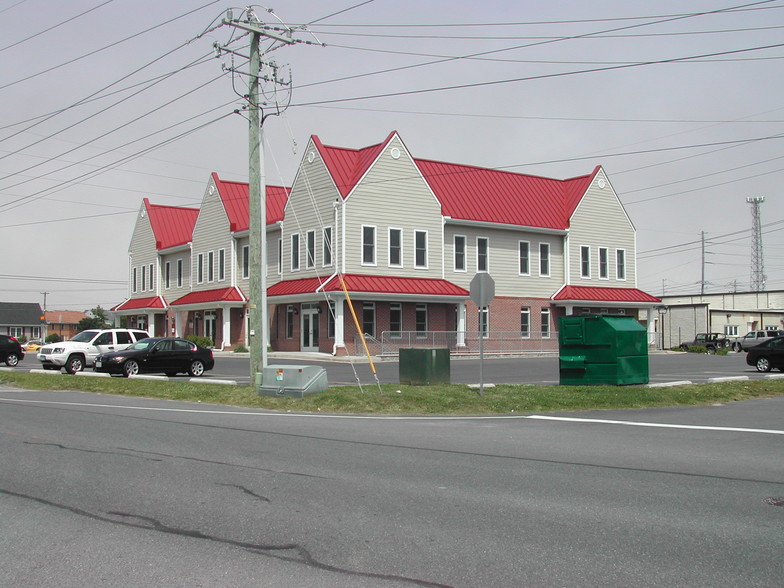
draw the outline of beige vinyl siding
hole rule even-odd
[[[443,277],[442,259],[443,241],[440,206],[427,185],[399,139],[393,138],[346,201],[346,273],[354,273],[439,278]],[[363,225],[376,227],[376,263],[373,267],[361,264],[361,233]],[[402,267],[389,267],[389,228],[402,229]],[[415,250],[414,243],[416,231],[425,231],[427,235],[427,269],[415,267]],[[399,150],[399,159],[394,159],[391,154],[393,149]]]
[[[158,286],[160,276],[155,276],[153,284],[155,289],[149,289],[149,275],[146,275],[146,289],[141,291],[141,268],[146,267],[145,273],[148,274],[150,264],[153,264],[154,272],[157,265],[157,251],[155,247],[156,241],[144,206],[142,204],[133,232],[129,248],[129,252],[128,295],[133,298],[144,298],[154,295]],[[136,291],[133,290],[133,271],[136,267]]]
[[[445,253],[446,279],[464,288],[469,289],[471,281],[477,273],[477,237],[487,238],[489,243],[489,253],[488,257],[489,273],[494,279],[496,287],[496,296],[533,297],[551,297],[564,283],[563,236],[519,230],[493,229],[447,224],[445,235]],[[466,271],[454,272],[454,235],[464,235],[466,239]],[[548,243],[550,247],[550,277],[539,277],[539,243]],[[529,255],[530,275],[519,275],[519,241],[527,241],[530,245]]]
[[[193,291],[216,289],[231,286],[230,269],[231,241],[229,221],[217,190],[210,194],[208,189],[205,194],[193,232],[193,240],[191,266],[192,284]],[[218,264],[220,248],[225,250],[224,281],[219,280]],[[196,267],[198,262],[199,254],[203,254],[204,266],[202,283],[197,283],[198,271]],[[213,281],[209,281],[208,261],[210,252],[214,252],[214,268]],[[212,186],[212,181],[208,184]]]
[[[160,265],[160,294],[164,296],[167,302],[172,302],[190,292],[190,275],[191,263],[189,250],[181,250],[176,252],[167,254],[161,256]],[[183,269],[182,286],[177,288],[177,262],[180,258],[183,263]],[[170,288],[166,289],[165,284],[165,266],[166,262],[170,262]]]
[[[600,170],[572,217],[569,239],[570,254],[569,265],[571,284],[600,287],[636,287],[636,269],[635,230],[605,175]],[[617,280],[616,252],[619,248],[625,250],[626,268],[626,280]],[[581,249],[584,245],[590,248],[590,278],[581,278]],[[600,248],[607,248],[609,279],[599,279],[599,252]],[[600,188],[600,180],[604,182],[604,188]]]
[[[306,149],[295,179],[285,211],[284,219],[274,241],[270,241],[269,259],[270,265],[269,279],[274,278],[277,282],[277,239],[282,238],[282,276],[284,280],[298,279],[318,276],[325,277],[333,273],[339,260],[338,250],[339,233],[334,226],[335,222],[334,203],[342,200],[316,148],[311,142]],[[327,267],[323,267],[322,243],[324,226],[332,226],[333,248],[333,264]],[[306,268],[307,231],[315,231],[315,268]],[[294,233],[299,234],[299,270],[291,272],[291,237]],[[308,160],[312,153],[312,161]]]

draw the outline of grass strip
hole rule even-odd
[[[343,414],[412,414],[431,415],[500,414],[645,408],[713,404],[784,395],[784,379],[768,379],[650,388],[639,386],[576,386],[500,385],[485,389],[483,397],[465,385],[404,386],[397,384],[384,384],[380,393],[376,386],[368,384],[362,392],[357,386],[340,386],[299,399],[260,396],[252,387],[190,382],[186,380],[162,381],[35,374],[13,371],[0,371],[0,385],[32,390],[73,390],[97,393],[154,398],[283,411],[336,413]]]

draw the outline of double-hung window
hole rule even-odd
[[[208,282],[213,282],[215,274],[214,271],[215,267],[215,258],[214,251],[209,251],[207,257],[207,264],[208,270],[207,274],[208,278]]]
[[[415,231],[415,267],[420,268],[428,268],[428,236],[426,231]]]
[[[541,335],[543,339],[550,338],[550,333],[551,329],[550,324],[550,309],[546,308],[541,310]]]
[[[322,260],[323,266],[332,266],[332,254],[333,250],[332,239],[332,227],[328,226],[323,228],[322,253]]]
[[[204,254],[200,252],[197,256],[197,266],[196,270],[197,278],[197,283],[203,283],[204,279]]]
[[[599,278],[602,279],[609,279],[609,272],[608,249],[604,247],[598,248]]]
[[[389,328],[392,338],[402,338],[402,303],[390,303],[389,308],[390,312],[389,323]]]
[[[417,333],[417,337],[425,337],[428,329],[428,321],[427,304],[422,303],[416,304],[415,313],[415,328]]]
[[[625,249],[616,249],[616,280],[626,280]]]
[[[375,337],[376,325],[376,312],[375,303],[369,302],[365,302],[362,306],[362,325],[363,333],[372,337]]]
[[[362,255],[361,259],[362,265],[376,265],[376,227],[374,226],[362,225]]]
[[[299,233],[295,233],[291,235],[291,271],[298,271],[300,267],[299,240]]]
[[[525,241],[520,241],[518,246],[519,250],[519,266],[518,270],[520,275],[530,275],[530,243]]]
[[[315,235],[315,231],[311,230],[306,233],[306,267],[310,269],[315,267],[315,252],[316,246]]]
[[[171,272],[171,263],[167,260],[164,267],[164,275],[165,289],[169,289],[171,285],[171,280],[170,276]]]
[[[242,261],[242,279],[249,279],[249,268],[250,264],[249,255],[249,247],[250,246],[246,245],[242,247],[242,255],[241,253]]]
[[[530,338],[530,325],[531,311],[529,307],[521,307],[520,322],[520,328],[521,338],[525,339]]]
[[[477,244],[477,272],[489,272],[489,240],[484,237],[477,237],[476,246]]]
[[[539,275],[545,277],[550,276],[550,247],[549,243],[539,243]]]
[[[454,235],[454,271],[459,272],[463,272],[467,271],[466,264],[466,237],[462,235]]]
[[[394,267],[402,267],[402,229],[396,228],[390,228],[388,232],[389,246],[389,256],[388,265]]]
[[[184,275],[183,268],[183,259],[177,259],[177,287],[180,288],[183,286],[183,279]]]
[[[580,251],[580,258],[581,278],[591,278],[590,255],[590,246],[581,246]]]

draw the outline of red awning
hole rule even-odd
[[[564,286],[553,298],[554,301],[562,302],[566,301],[575,302],[620,303],[630,303],[653,304],[661,303],[661,300],[638,289],[631,288],[590,287],[584,286]]]
[[[470,295],[468,291],[446,280],[403,277],[356,275],[342,275],[349,293],[384,294],[393,294],[466,298]],[[282,281],[268,288],[268,297],[299,295],[297,294],[314,294],[326,278],[304,278],[306,279]],[[338,277],[333,277],[318,291],[337,292],[343,290]]]
[[[154,296],[152,297],[129,299],[112,308],[111,311],[124,311],[131,310],[154,309],[165,309],[167,306],[166,301],[160,296]]]
[[[233,302],[244,303],[246,299],[240,290],[235,287],[224,288],[202,291],[192,292],[172,302],[170,306],[179,306],[200,304]]]

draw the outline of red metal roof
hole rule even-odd
[[[116,306],[111,309],[113,311],[142,309],[165,309],[167,306],[164,298],[160,296],[154,296],[152,297],[129,299]]]
[[[221,180],[214,171],[212,176],[230,223],[230,231],[235,232],[249,230],[249,190],[248,183],[237,182]],[[266,190],[266,216],[267,226],[283,220],[285,206],[291,189],[286,187],[267,185]]]
[[[387,144],[397,132],[392,131],[384,141],[378,144],[360,149],[354,149],[335,147],[323,145],[318,137],[314,135],[311,138],[329,171],[342,197],[346,198],[353,188]]]
[[[223,302],[246,302],[246,299],[240,290],[235,287],[228,287],[224,288],[202,291],[192,292],[172,302],[170,306],[179,306],[195,304],[218,303]]]
[[[193,229],[200,209],[191,208],[155,205],[151,204],[148,198],[143,199],[144,204],[156,242],[156,248],[159,250],[186,244],[191,241]]]
[[[591,174],[564,180],[554,179],[473,166],[420,159],[414,161],[441,205],[443,215],[454,219],[564,230],[568,228],[571,216],[600,168],[596,167]],[[311,137],[342,197],[346,197],[395,135],[394,130],[382,143],[359,149],[350,149],[324,145],[316,135]]]
[[[417,159],[416,164],[441,204],[443,216],[455,219],[562,230],[569,228],[569,220],[599,168],[595,168],[592,174],[566,180],[560,180],[464,165]]]
[[[553,300],[560,301],[613,302],[650,303],[660,303],[661,300],[638,289],[632,288],[621,288],[574,286],[569,285],[562,288],[553,298]]]
[[[446,280],[404,277],[357,275],[343,275],[347,290],[351,293],[396,294],[427,296],[451,296],[461,298],[466,298],[470,295],[468,291]],[[268,288],[268,297],[315,293],[324,280],[319,278],[304,278],[306,279],[282,281]],[[322,290],[330,292],[338,292],[342,290],[339,278],[333,276],[326,284]]]

